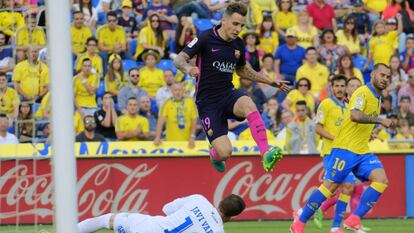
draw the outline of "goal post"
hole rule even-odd
[[[50,89],[52,98],[52,141],[53,147],[52,166],[54,183],[55,225],[56,232],[61,233],[72,233],[77,232],[78,213],[77,208],[76,169],[76,162],[74,152],[74,138],[73,121],[74,112],[73,108],[74,104],[72,73],[71,37],[70,30],[70,0],[50,0],[46,2],[47,6],[47,19],[48,47],[51,81]]]

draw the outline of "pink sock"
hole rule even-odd
[[[350,202],[351,213],[354,213],[354,211],[357,207],[360,201],[362,194],[364,191],[364,185],[361,183],[357,185],[355,185],[353,194],[352,194]]]
[[[329,199],[328,199],[325,201],[323,203],[320,208],[322,212],[326,212],[331,206],[335,205],[339,197],[339,193],[341,192],[337,192],[336,194]]]
[[[258,111],[257,111],[250,113],[247,117],[247,118],[252,135],[257,145],[262,156],[267,152],[268,148],[268,144],[265,126],[260,114]]]
[[[222,161],[222,160],[218,155],[216,151],[212,146],[209,151],[210,155],[214,160],[218,162]]]

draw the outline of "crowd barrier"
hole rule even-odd
[[[227,170],[223,173],[217,173],[211,165],[208,158],[200,152],[194,156],[177,156],[173,155],[130,157],[125,155],[107,156],[79,155],[77,161],[79,216],[80,220],[110,212],[138,212],[154,215],[159,215],[164,204],[178,197],[198,193],[205,196],[216,205],[226,194],[235,193],[240,195],[246,200],[247,210],[237,219],[242,220],[275,219],[290,219],[293,210],[303,205],[316,187],[320,184],[323,174],[321,158],[316,155],[288,155],[279,163],[274,171],[267,173],[263,170],[260,157],[251,155],[255,152],[238,153],[227,162]],[[0,173],[1,177],[0,184],[1,195],[0,206],[0,224],[14,224],[17,220],[21,223],[51,223],[53,218],[51,170],[50,158],[40,158],[33,167],[33,159],[8,159],[1,162]],[[391,185],[367,217],[372,218],[414,217],[414,204],[411,198],[414,196],[414,155],[393,153],[395,154],[378,154],[385,167]],[[92,145],[86,144],[90,153],[103,144]],[[244,144],[247,149],[255,150]],[[333,216],[331,211],[327,217]],[[107,147],[112,148],[110,142]]]

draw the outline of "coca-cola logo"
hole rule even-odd
[[[237,194],[244,198],[249,204],[245,211],[261,211],[268,215],[272,213],[279,213],[286,214],[293,209],[299,209],[303,203],[317,187],[315,183],[310,184],[309,182],[316,174],[320,178],[323,176],[322,163],[317,164],[304,173],[282,173],[275,176],[269,173],[262,173],[256,177],[252,172],[254,167],[251,161],[246,161],[237,164],[225,174],[218,184],[214,193],[214,205],[218,206],[219,202],[229,193]],[[283,208],[280,204],[287,201],[291,201],[291,209]],[[290,200],[287,197],[293,196]]]
[[[79,214],[80,217],[91,214],[97,216],[109,212],[123,212],[127,211],[147,213],[146,208],[148,204],[146,200],[149,190],[138,186],[142,180],[156,170],[157,165],[150,167],[147,163],[140,164],[133,169],[118,163],[108,164],[104,163],[95,166],[90,169],[79,178],[77,186],[78,192]],[[24,164],[13,167],[5,172],[0,179],[0,193],[6,199],[1,201],[1,204],[11,207],[7,212],[3,207],[0,219],[7,219],[13,217],[32,215],[37,215],[43,217],[52,216],[53,212],[52,208],[53,202],[53,185],[50,172],[45,174],[35,175],[30,171],[29,166]],[[115,173],[121,173],[116,175],[124,178],[118,180],[120,185],[115,185],[111,184],[111,176]],[[20,209],[16,211],[19,205]]]

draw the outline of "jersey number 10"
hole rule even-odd
[[[344,169],[346,162],[343,160],[338,159],[340,158],[336,158],[336,160],[333,166],[333,168],[339,171],[342,171]]]
[[[183,232],[187,229],[193,225],[193,223],[190,217],[186,217],[185,220],[185,222],[173,229],[169,230],[164,230],[164,233],[179,233]]]

